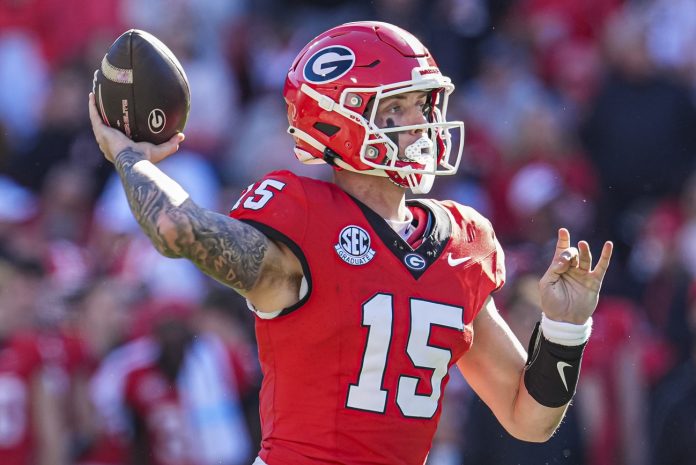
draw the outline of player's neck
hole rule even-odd
[[[407,209],[405,203],[405,189],[393,184],[388,178],[361,174],[343,170],[334,173],[334,181],[336,185],[349,194],[359,200],[382,217],[388,220],[397,221],[402,221],[406,219],[407,215]]]

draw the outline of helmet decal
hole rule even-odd
[[[352,69],[355,64],[356,59],[353,51],[345,46],[336,45],[324,48],[314,53],[305,64],[303,71],[304,78],[309,82],[314,83],[327,83],[339,78]]]

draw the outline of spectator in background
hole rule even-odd
[[[680,265],[686,269],[692,280],[696,280],[696,168],[690,175],[687,181],[679,203],[683,218],[683,223],[677,238],[678,256],[680,261]]]
[[[241,465],[249,463],[252,455],[251,434],[254,423],[246,419],[244,410],[250,397],[257,392],[258,374],[248,340],[228,314],[221,318],[220,301],[211,295],[203,311],[169,300],[144,300],[131,309],[136,322],[133,328],[135,339],[111,352],[100,365],[92,379],[91,392],[97,423],[93,449],[86,452],[79,462],[120,465],[127,463],[210,465]]]
[[[13,135],[8,138],[7,153],[0,154],[2,169],[35,192],[39,191],[45,176],[54,164],[75,156],[82,167],[97,171],[101,163],[90,163],[87,149],[96,150],[92,138],[88,146],[83,145],[76,153],[72,150],[80,140],[80,131],[86,129],[83,105],[76,105],[75,98],[91,81],[91,73],[81,66],[83,56],[90,56],[97,47],[102,56],[107,43],[103,43],[103,37],[112,38],[121,28],[115,13],[120,0],[107,0],[96,2],[85,0],[23,0],[19,1],[0,2],[0,126]],[[104,174],[102,170],[98,184],[103,184]],[[89,69],[93,68],[93,62],[89,62]]]
[[[91,281],[74,293],[66,297],[67,314],[66,323],[67,331],[79,338],[85,358],[84,362],[72,376],[72,396],[69,400],[71,443],[73,460],[77,463],[108,463],[103,454],[108,458],[108,445],[100,442],[102,438],[99,429],[99,423],[94,406],[90,399],[89,386],[90,379],[101,362],[108,354],[125,341],[132,314],[129,305],[134,296],[133,290],[118,280],[109,278]]]
[[[156,356],[156,347],[151,338],[140,337],[116,348],[107,355],[96,368],[89,381],[89,399],[93,407],[93,425],[90,429],[90,445],[78,459],[77,463],[84,465],[126,465],[132,460],[129,456],[131,431],[124,398],[126,376],[131,372],[152,363]]]
[[[82,169],[87,170],[98,164],[92,163],[81,163],[86,154],[72,152],[73,143],[85,129],[84,111],[79,104],[80,100],[79,95],[90,84],[81,67],[71,64],[54,71],[50,84],[44,87],[45,93],[37,119],[36,133],[30,143],[26,143],[14,151],[7,170],[24,185],[38,193],[43,187],[47,176],[53,168],[69,161],[78,162]],[[86,201],[93,197],[88,195]]]
[[[188,354],[181,384],[194,434],[199,447],[199,462],[203,465],[248,465],[253,459],[256,444],[260,443],[260,428],[258,416],[258,397],[261,375],[250,331],[253,322],[242,299],[224,289],[213,289],[205,296],[194,324],[197,336]]]
[[[682,210],[676,199],[657,200],[642,212],[634,212],[633,220],[636,225],[636,236],[627,260],[627,278],[631,279],[641,287],[636,299],[653,328],[667,338],[677,358],[683,360],[690,357],[690,333],[686,317],[687,298],[693,277],[689,272],[680,248],[679,236],[684,233],[684,219],[688,209]]]
[[[671,288],[673,292],[671,301],[654,302],[654,313],[663,315],[658,324],[671,342],[675,344],[681,359],[691,358],[696,340],[695,333],[691,328],[691,317],[686,309],[690,308],[688,302],[693,300],[696,277],[696,170],[694,170],[687,181],[681,197],[678,202],[679,214],[679,229],[675,231],[673,249],[669,255],[675,261],[665,263],[664,269],[657,274],[653,284],[646,292],[645,300],[646,304],[651,303],[648,298],[650,291],[657,291]]]
[[[201,305],[202,312],[195,325],[201,334],[216,338],[223,344],[227,351],[230,370],[228,375],[234,378],[230,385],[230,391],[237,396],[246,421],[248,431],[252,444],[258,444],[261,440],[260,422],[258,412],[258,397],[261,379],[261,373],[256,352],[254,333],[254,322],[244,301],[234,292],[226,288],[216,287],[209,292]]]
[[[654,437],[651,465],[692,465],[696,455],[696,342],[696,285],[694,281],[687,304],[688,328],[691,334],[691,348],[690,357],[669,375],[657,390],[652,427],[652,437]]]
[[[4,250],[15,250],[16,242],[21,235],[24,225],[33,219],[37,212],[39,203],[35,195],[29,190],[21,186],[10,177],[4,175],[0,175],[0,242]]]
[[[643,13],[645,21],[647,48],[656,65],[678,79],[690,86],[696,92],[696,83],[694,79],[696,68],[696,58],[693,53],[693,48],[696,43],[696,4],[689,0],[653,0],[649,2],[643,2]]]
[[[506,236],[506,265],[509,275],[513,277],[519,274],[544,272],[538,266],[538,257],[548,250],[548,237],[558,223],[567,223],[588,235],[595,214],[593,202],[588,198],[581,195],[568,185],[568,180],[573,176],[564,174],[551,162],[543,160],[529,162],[519,168],[500,189],[497,195],[502,197],[501,208],[496,209],[499,215],[501,211],[508,212],[505,224],[508,225]]]
[[[600,185],[603,190],[600,215],[600,220],[610,236],[617,239],[620,260],[625,260],[630,247],[636,240],[636,225],[631,222],[633,213],[660,197],[677,197],[694,165],[696,150],[696,111],[688,89],[659,74],[648,52],[643,21],[638,11],[627,7],[607,25],[604,48],[609,71],[601,86],[584,126],[584,143],[600,177]],[[625,278],[625,294],[638,291],[636,284]]]
[[[0,462],[4,465],[63,465],[67,459],[66,448],[66,438],[63,433],[63,421],[58,400],[45,382],[43,358],[36,337],[30,332],[36,312],[36,301],[43,282],[44,272],[39,263],[17,257],[3,256],[0,260],[0,423]]]
[[[170,302],[154,303],[145,306],[140,312],[138,324],[150,335],[155,346],[155,356],[151,361],[131,371],[125,376],[123,397],[124,405],[129,423],[130,441],[128,454],[129,462],[134,465],[195,465],[199,450],[192,435],[190,425],[185,416],[182,394],[178,385],[186,354],[193,340],[194,334],[189,321],[192,309]]]
[[[19,0],[0,2],[0,31],[22,31],[31,34],[40,44],[40,54],[51,69],[58,69],[84,52],[90,41],[101,33],[112,36],[120,30],[118,7],[122,0],[104,0],[97,2],[86,0]]]
[[[2,5],[0,5],[0,127],[14,135],[6,141],[10,153],[23,152],[35,142],[31,139],[38,133],[40,125],[40,115],[52,76],[48,72],[46,61],[41,51],[39,42],[31,29],[14,29],[2,27]],[[6,167],[8,154],[4,154],[2,166]],[[21,80],[16,78],[22,76]]]
[[[530,107],[522,113],[509,160],[499,166],[489,174],[486,185],[494,204],[494,223],[499,226],[507,241],[537,241],[539,237],[546,237],[556,223],[568,224],[585,235],[590,233],[592,223],[595,219],[595,201],[598,193],[595,170],[584,153],[576,145],[571,131],[560,118],[557,108],[548,103]]]
[[[594,465],[614,465],[618,464],[647,465],[648,455],[648,437],[647,424],[649,399],[648,394],[654,379],[662,376],[668,365],[670,354],[660,335],[652,331],[646,323],[644,312],[629,299],[607,296],[598,304],[596,336],[587,348],[587,358],[583,364],[584,376],[578,387],[578,397],[584,436],[586,440],[588,463]]]
[[[464,90],[463,94],[457,97],[459,104],[465,111],[464,119],[468,124],[472,123],[495,143],[505,163],[513,161],[515,146],[524,116],[529,110],[547,101],[551,97],[540,81],[532,72],[528,55],[525,49],[505,36],[499,35],[489,38],[482,46],[481,51],[482,55],[481,72]]]
[[[535,73],[550,84],[559,84],[557,73],[563,73],[567,70],[560,69],[557,60],[561,60],[572,69],[567,71],[583,74],[596,71],[595,67],[584,53],[591,53],[604,33],[606,23],[620,8],[624,0],[588,0],[581,2],[561,2],[554,0],[521,0],[515,4],[515,15],[509,19],[521,29],[533,52],[535,64]],[[577,66],[589,66],[583,70]],[[563,54],[567,55],[564,60]]]
[[[424,10],[428,12],[426,19],[427,23],[422,29],[422,36],[432,45],[431,49],[434,55],[442,58],[438,65],[452,77],[454,82],[466,82],[478,75],[480,58],[479,48],[486,38],[494,33],[493,25],[498,24],[509,8],[510,1],[462,0],[439,0],[418,6],[419,11]],[[422,25],[423,15],[417,14],[412,17],[417,18]]]

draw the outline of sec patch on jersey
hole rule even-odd
[[[111,127],[118,129],[136,142],[145,141],[157,144],[167,141],[175,134],[183,131],[188,117],[190,106],[190,92],[188,80],[183,68],[176,57],[166,45],[150,33],[135,28],[121,34],[110,47],[94,75],[93,88],[97,107],[103,121]]]

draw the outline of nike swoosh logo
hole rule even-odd
[[[560,360],[557,364],[557,369],[566,390],[568,392],[568,388],[564,372],[564,368],[569,367],[571,367],[571,365],[565,362],[561,361]]]
[[[456,258],[453,258],[451,253],[449,253],[447,257],[448,264],[453,267],[454,267],[467,262],[467,261],[471,260],[472,257],[468,256],[455,259]]]

